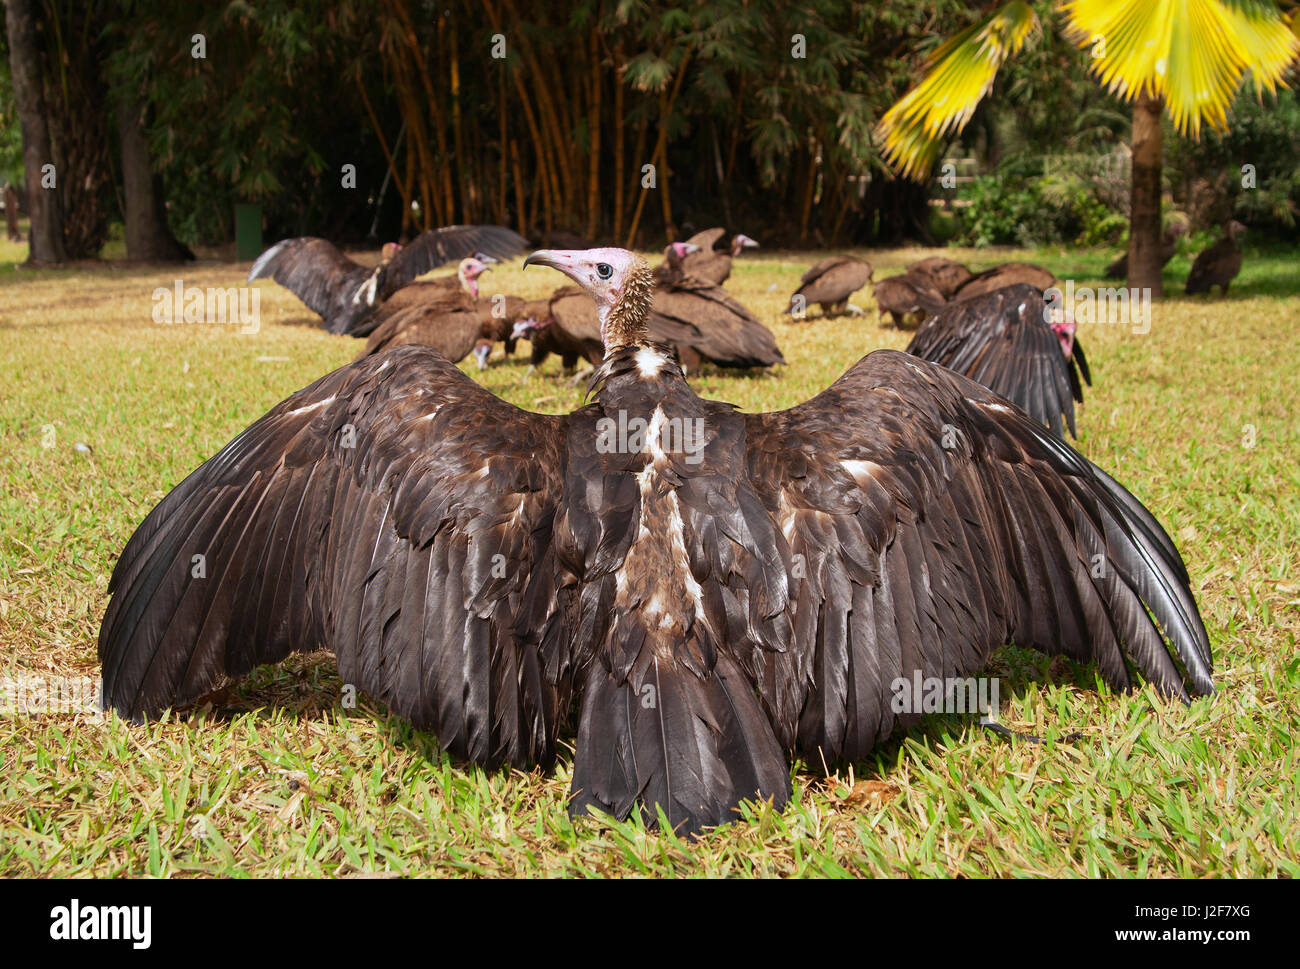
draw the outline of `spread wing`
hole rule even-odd
[[[966,375],[1021,408],[1059,437],[1063,437],[1062,414],[1071,434],[1076,436],[1074,402],[1083,400],[1077,363],[1065,357],[1058,338],[1044,319],[1046,304],[1039,290],[1021,283],[967,301],[949,304],[919,327],[906,352]],[[1087,379],[1086,362],[1079,343],[1074,344]]]
[[[502,226],[490,225],[468,225],[464,226],[450,226],[424,232],[398,252],[391,260],[385,280],[386,291],[390,293],[406,285],[418,277],[444,264],[472,256],[480,252],[501,260],[508,260],[528,247],[527,240],[514,231]]]
[[[685,241],[689,244],[697,246],[701,251],[706,253],[715,248],[725,233],[725,227],[715,227],[695,234]]]
[[[136,720],[197,698],[223,681],[294,652],[323,646],[335,652],[343,681],[360,686],[420,727],[434,728],[445,748],[478,763],[545,764],[553,759],[556,722],[569,701],[568,635],[554,610],[560,573],[549,541],[565,463],[567,418],[526,413],[484,391],[429,347],[401,347],[336,370],[275,407],[174,488],[140,525],[116,564],[99,641],[106,704]]]
[[[1213,691],[1210,648],[1182,560],[1165,531],[1130,493],[1042,428],[973,381],[905,354],[881,350],[867,356],[817,398],[787,411],[746,416],[750,478],[789,544],[795,632],[793,655],[772,655],[770,676],[758,683],[781,740],[830,757],[861,757],[906,717],[893,711],[897,679],[966,677],[980,671],[992,649],[1008,641],[1096,664],[1108,684],[1123,689],[1132,683],[1125,656],[1164,694],[1187,697],[1174,654],[1199,694]]]
[[[303,237],[284,240],[264,252],[251,267],[248,277],[250,283],[258,278],[268,277],[291,291],[312,311],[326,318],[342,304],[351,299],[357,289],[372,273],[344,255],[331,243],[322,238]]]

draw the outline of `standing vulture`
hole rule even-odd
[[[473,349],[480,338],[488,339],[489,350],[497,328],[485,323],[478,306],[478,277],[491,269],[475,258],[461,260],[456,277],[408,285],[376,308],[367,321],[369,337],[361,356],[379,352],[391,346],[411,343],[433,346],[452,362],[457,362]],[[479,359],[480,367],[485,363],[486,356]]]
[[[1165,266],[1172,258],[1176,251],[1178,239],[1188,231],[1185,225],[1175,223],[1163,233],[1161,245],[1161,267]],[[1110,264],[1106,269],[1105,274],[1107,278],[1118,279],[1127,279],[1127,252]]]
[[[940,311],[947,304],[943,294],[925,273],[909,270],[903,273],[883,279],[873,284],[874,297],[881,317],[888,311],[896,328],[915,327],[923,319]]]
[[[956,290],[953,299],[958,300],[970,299],[1018,283],[1023,283],[1033,286],[1042,292],[1056,285],[1057,279],[1051,272],[1032,264],[1012,262],[997,265],[974,276]]]
[[[1125,489],[1010,404],[956,373],[893,350],[870,353],[818,397],[785,411],[751,414],[696,396],[665,348],[647,340],[654,276],[638,255],[611,249],[536,252],[524,263],[555,267],[585,289],[597,306],[606,354],[592,381],[592,402],[567,415],[531,414],[493,396],[428,347],[405,346],[342,367],[277,405],[171,491],[131,538],[115,566],[99,642],[106,705],[137,721],[199,698],[219,683],[298,650],[332,649],[342,676],[437,738],[453,756],[482,765],[552,766],[565,715],[577,705],[571,812],[643,813],[689,833],[730,820],[745,797],[785,804],[792,793],[786,751],[797,750],[814,762],[858,759],[920,714],[894,712],[900,689],[915,678],[974,675],[1005,641],[1094,663],[1112,688],[1133,687],[1128,661],[1168,697],[1200,694],[1213,692],[1211,651],[1180,555],[1153,516]]]
[[[860,309],[849,303],[849,297],[871,281],[873,269],[870,263],[853,256],[836,256],[822,260],[805,272],[801,278],[801,285],[792,296],[783,314],[793,316],[797,319],[806,318],[807,309],[814,303],[820,305],[823,315],[839,314],[848,309],[860,314]]]
[[[950,299],[958,289],[972,278],[973,274],[964,266],[952,260],[942,257],[930,257],[908,265],[906,272],[910,274],[926,278],[942,295],[946,299]]]
[[[577,286],[566,286],[555,291],[548,301],[529,301],[522,319],[515,324],[512,333],[513,340],[528,339],[531,345],[530,366],[525,376],[530,376],[541,363],[552,354],[560,356],[563,373],[573,372],[579,358],[585,358],[593,368],[599,365],[604,355],[599,318],[591,298]]]
[[[1048,323],[1049,308],[1040,291],[1028,284],[1017,284],[968,300],[949,304],[921,325],[905,351],[961,373],[1015,404],[1058,436],[1063,437],[1062,414],[1071,434],[1077,437],[1073,403],[1083,401],[1080,377],[1090,385],[1090,374],[1083,348],[1075,339],[1075,323],[1069,319]]]
[[[686,257],[683,264],[686,273],[700,280],[721,286],[729,278],[733,261],[745,248],[756,248],[760,245],[752,238],[739,233],[733,236],[728,249],[718,251],[714,248],[725,232],[724,228],[714,228],[696,234],[686,241],[698,249]]]
[[[506,259],[525,249],[528,241],[508,228],[489,225],[468,225],[425,231],[405,247],[388,244],[381,264],[371,270],[352,261],[325,239],[307,237],[283,240],[263,253],[252,265],[247,282],[268,276],[297,295],[309,309],[323,317],[328,332],[364,336],[374,327],[362,324],[373,308],[418,277],[443,264],[479,253]]]
[[[1199,254],[1194,262],[1186,282],[1185,293],[1189,295],[1203,292],[1209,294],[1213,286],[1219,285],[1222,295],[1226,296],[1230,284],[1240,271],[1243,258],[1238,238],[1247,228],[1241,223],[1234,220],[1227,224],[1224,238]]]

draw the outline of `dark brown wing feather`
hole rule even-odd
[[[930,257],[907,266],[907,273],[923,276],[929,280],[945,299],[950,298],[963,285],[972,278],[972,274],[965,266],[943,257]]]
[[[1076,434],[1073,402],[1083,400],[1074,361],[1065,358],[1058,338],[1044,318],[1048,308],[1041,293],[1032,286],[1017,284],[965,301],[949,304],[919,327],[906,352],[954,370],[976,381],[1020,407],[1059,437],[1063,436],[1062,415],[1072,435]],[[1076,340],[1076,353],[1083,353]]]
[[[330,327],[334,317],[346,311],[358,289],[374,271],[359,265],[344,255],[330,242],[322,238],[304,237],[284,240],[264,252],[254,263],[249,272],[248,282],[267,276],[291,291],[310,309],[324,318]]]
[[[553,760],[556,723],[569,699],[568,649],[571,638],[554,606],[563,574],[549,545],[570,418],[529,414],[489,394],[428,347],[401,347],[339,369],[275,407],[172,490],[138,528],[115,566],[99,642],[106,704],[136,720],[199,697],[223,680],[296,651],[325,647],[335,652],[343,681],[363,688],[420,727],[432,728],[452,753],[480,763],[545,764]],[[197,578],[196,555],[206,570]]]
[[[452,363],[458,362],[471,352],[479,338],[483,336],[484,322],[478,310],[458,310],[448,311],[432,305],[413,305],[390,315],[371,334],[360,356],[365,357],[398,345],[413,344],[433,347]]]
[[[1008,641],[1096,664],[1105,680],[1117,689],[1131,686],[1125,655],[1163,694],[1186,697],[1182,676],[1155,623],[1164,629],[1197,694],[1212,692],[1212,656],[1181,558],[1165,532],[1132,495],[1034,422],[976,383],[906,354],[881,350],[867,356],[820,396],[787,411],[746,416],[750,478],[789,546],[794,624],[792,649],[772,655],[757,684],[782,744],[798,744],[812,759],[861,758],[899,724],[917,719],[892,708],[900,679],[963,677],[979,672],[992,649]]]
[[[953,298],[957,300],[970,299],[1007,286],[1019,283],[1028,284],[1040,290],[1045,290],[1055,285],[1058,280],[1051,272],[1033,264],[1013,262],[998,265],[976,275],[958,289]]]
[[[385,279],[385,294],[392,293],[424,274],[444,264],[472,256],[479,252],[503,260],[508,260],[528,247],[528,241],[517,233],[503,226],[489,225],[466,225],[462,226],[450,226],[424,232],[398,252],[389,264]]]

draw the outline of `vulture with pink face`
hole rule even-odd
[[[478,254],[500,259],[510,258],[527,247],[527,240],[505,227],[489,225],[449,226],[424,232],[406,246],[386,244],[380,264],[372,269],[358,265],[325,239],[306,237],[283,240],[263,253],[250,268],[248,282],[267,276],[294,293],[308,308],[322,317],[329,333],[366,336],[376,325],[368,319],[374,308],[420,276],[441,265]]]
[[[481,370],[487,360],[479,341],[485,340],[488,354],[499,329],[480,309],[478,279],[489,267],[477,258],[468,258],[461,261],[455,278],[410,284],[376,307],[367,324],[373,327],[361,356],[367,356],[401,344],[420,344],[434,347],[452,362],[458,362],[474,349]]]
[[[720,250],[714,248],[725,233],[724,228],[715,228],[698,233],[685,241],[696,249],[684,258],[683,265],[685,273],[702,281],[722,286],[729,277],[733,262],[746,248],[756,248],[760,245],[751,238],[740,233],[735,234],[727,248]]]
[[[427,730],[454,756],[480,765],[552,766],[571,710],[576,738],[570,810],[657,817],[689,833],[733,819],[742,799],[789,800],[791,750],[817,763],[860,758],[920,714],[898,712],[899,683],[976,674],[1006,641],[1095,664],[1108,685],[1128,690],[1135,670],[1170,698],[1213,692],[1211,651],[1180,555],[1155,518],[1126,490],[1011,404],[956,373],[898,351],[871,352],[817,397],[784,411],[751,414],[696,396],[665,347],[648,339],[654,277],[643,259],[620,249],[534,252],[524,264],[554,267],[586,291],[596,304],[605,354],[591,381],[591,402],[568,415],[530,414],[490,394],[429,347],[401,346],[342,367],[280,403],[174,488],[147,517],[117,560],[99,641],[105,703],[133,721],[153,717],[294,651],[333,650],[342,678]]]
[[[922,324],[907,347],[906,352],[961,373],[1012,402],[1059,437],[1063,437],[1062,415],[1072,435],[1076,435],[1073,403],[1084,401],[1080,379],[1091,385],[1090,374],[1083,348],[1075,338],[1076,324],[1064,317],[1049,323],[1051,309],[1038,288],[1018,283],[966,301],[952,302]]]

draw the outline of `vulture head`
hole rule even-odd
[[[473,354],[478,370],[487,370],[487,362],[492,350],[492,342],[485,339],[480,339],[476,344],[473,351]]]
[[[758,248],[760,243],[745,235],[741,234],[737,234],[732,238],[731,253],[733,258],[738,257],[741,251],[746,248]]]
[[[1061,343],[1064,355],[1067,360],[1071,359],[1073,355],[1075,334],[1077,329],[1074,319],[1067,315],[1063,321],[1051,323],[1051,327]]]
[[[476,279],[492,268],[476,257],[470,257],[461,261],[458,268],[458,274],[462,287],[477,299],[479,293]]]
[[[538,250],[524,260],[524,268],[534,264],[554,268],[570,278],[593,298],[601,322],[601,336],[606,350],[643,343],[646,337],[646,320],[653,300],[654,276],[650,268],[640,256],[623,249],[610,247],[581,250]]]
[[[550,319],[539,320],[534,317],[527,317],[516,322],[513,327],[510,338],[511,340],[530,339],[532,334],[536,331],[544,328],[550,324]]]
[[[381,265],[385,265],[391,261],[403,248],[400,243],[390,242],[383,245],[381,249]]]
[[[1226,236],[1235,243],[1239,236],[1245,233],[1247,227],[1242,223],[1235,220],[1230,220],[1226,227]]]

